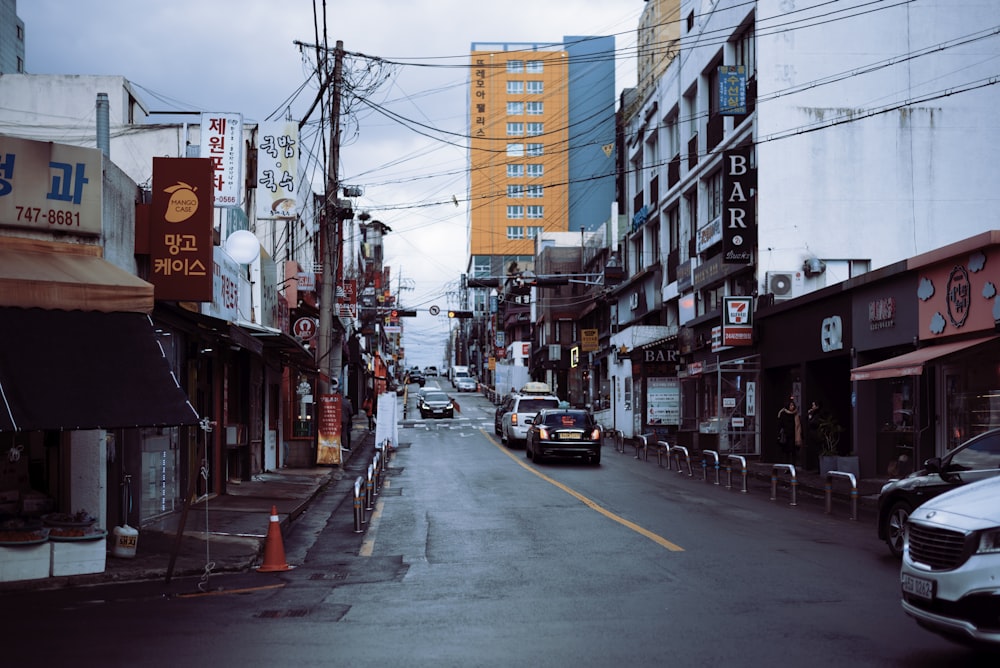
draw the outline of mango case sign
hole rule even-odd
[[[151,282],[155,285],[155,296],[157,300],[211,302],[213,297],[213,220],[214,216],[213,163],[209,158],[153,158],[152,206],[150,225]]]

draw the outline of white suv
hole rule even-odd
[[[527,434],[531,421],[540,410],[550,408],[559,408],[560,400],[556,395],[542,395],[524,394],[514,396],[509,411],[503,414],[501,425],[501,439],[508,447],[525,446]]]
[[[906,525],[901,572],[902,604],[903,610],[925,628],[956,642],[1000,649],[1000,511],[1000,476],[968,484],[936,497],[919,506],[910,516]]]

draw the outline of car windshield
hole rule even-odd
[[[425,395],[424,399],[428,402],[447,402],[450,400],[446,394],[438,392],[430,392]]]
[[[589,415],[584,411],[565,411],[561,412],[549,413],[544,416],[544,425],[555,427],[578,428],[583,428],[590,425]]]
[[[535,413],[542,409],[551,408],[557,408],[559,403],[558,399],[522,399],[517,406],[517,412],[522,413]]]

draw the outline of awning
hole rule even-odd
[[[282,330],[245,321],[239,321],[235,324],[251,337],[260,341],[263,345],[264,350],[275,352],[283,357],[286,362],[294,364],[304,369],[316,369],[316,364],[314,354],[306,348],[294,337]]]
[[[0,431],[59,430],[197,425],[199,417],[172,372],[148,315],[139,313],[53,310],[0,307]]]
[[[928,362],[954,354],[988,342],[998,340],[998,335],[985,337],[930,346],[878,362],[855,368],[851,370],[851,380],[854,381],[922,375],[924,366]]]
[[[150,313],[154,305],[154,286],[103,259],[101,246],[58,243],[4,236],[0,245],[0,306],[12,307],[117,312],[126,311]]]

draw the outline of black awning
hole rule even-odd
[[[0,431],[115,428],[195,425],[200,418],[178,383],[164,354],[149,316],[144,313],[48,310],[0,307]]]

